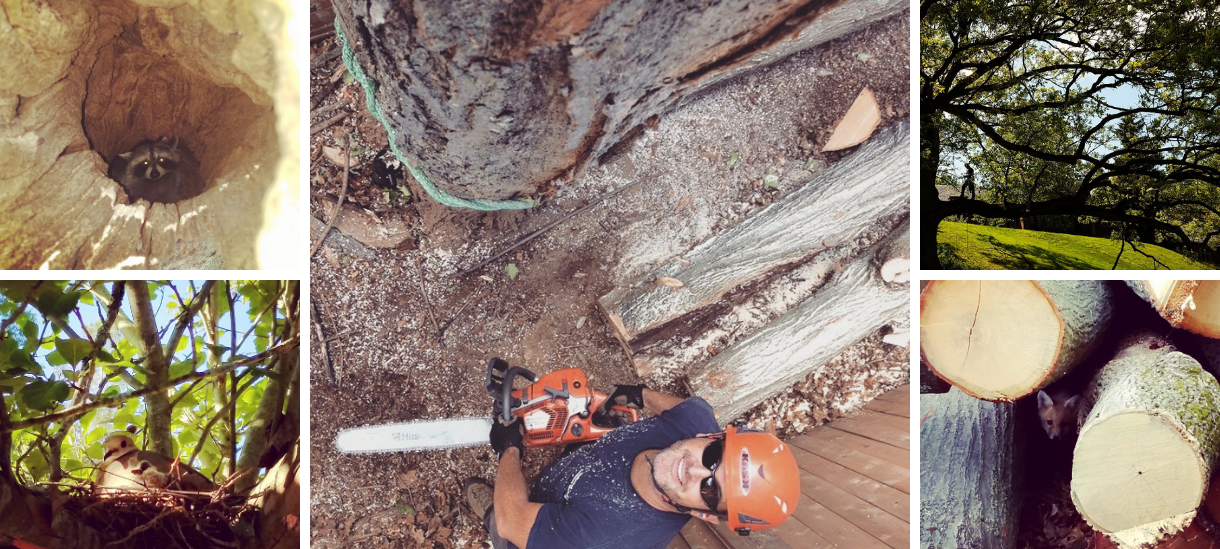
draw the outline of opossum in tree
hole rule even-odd
[[[187,147],[176,138],[162,137],[156,140],[145,140],[129,151],[117,155],[109,165],[108,176],[122,186],[133,204],[140,199],[161,203],[174,203],[200,194],[202,189],[197,160]]]
[[[1049,438],[1053,440],[1068,437],[1075,433],[1077,418],[1077,408],[1080,401],[1080,395],[1074,395],[1070,392],[1065,390],[1056,390],[1051,393],[1041,390],[1037,393],[1038,414],[1041,425]]]

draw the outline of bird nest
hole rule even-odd
[[[253,525],[257,510],[247,504],[247,497],[226,495],[222,489],[211,493],[158,490],[128,491],[120,495],[101,496],[85,495],[70,498],[64,504],[64,509],[98,532],[105,548],[181,548],[186,549],[237,548],[255,534]]]

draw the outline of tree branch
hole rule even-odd
[[[90,410],[105,407],[110,407],[136,397],[141,397],[157,391],[163,391],[180,384],[215,375],[223,374],[242,366],[260,362],[278,353],[288,352],[299,345],[299,338],[292,338],[253,356],[230,362],[206,371],[190,373],[171,380],[163,386],[152,386],[109,397],[104,397],[94,401],[69,408],[59,412],[11,423],[0,429],[0,432],[9,432],[55,421],[84,413]]]

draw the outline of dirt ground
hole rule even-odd
[[[594,387],[609,393],[615,384],[639,382],[619,344],[595,305],[598,298],[617,286],[670,261],[703,240],[811,179],[813,173],[840,158],[834,153],[817,152],[862,87],[871,87],[882,107],[883,125],[909,116],[909,15],[904,14],[708,90],[665,118],[610,163],[590,168],[582,178],[562,185],[534,211],[488,214],[450,209],[435,204],[411,181],[408,195],[375,184],[371,163],[386,146],[386,132],[366,113],[359,85],[344,76],[339,60],[326,55],[337,47],[332,37],[312,44],[311,107],[313,125],[346,111],[352,114],[311,137],[311,215],[326,221],[342,184],[341,172],[322,147],[343,148],[343,134],[350,131],[357,174],[350,181],[346,199],[360,206],[345,215],[361,218],[366,226],[331,235],[311,261],[311,292],[328,357],[314,338],[311,350],[311,538],[313,547],[474,547],[487,539],[461,496],[460,485],[469,476],[495,477],[493,453],[488,447],[414,453],[344,456],[330,445],[339,429],[369,424],[489,414],[490,401],[481,383],[487,358],[496,355],[540,373],[571,365],[584,368]],[[758,406],[746,416],[756,426],[771,422],[784,437],[854,411],[835,396],[861,384],[875,395],[909,381],[909,349],[881,343],[880,333],[847,350],[824,375],[810,378]],[[462,273],[532,231],[599,196],[638,179],[645,183],[565,222],[485,268]],[[681,372],[666,371],[644,381],[657,389],[684,396]],[[527,454],[527,477],[558,455],[557,448]],[[385,249],[360,243],[378,241]]]

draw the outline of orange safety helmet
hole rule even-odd
[[[721,466],[726,468],[722,489],[725,493],[729,528],[741,535],[748,535],[750,531],[768,529],[778,526],[793,513],[800,495],[800,473],[792,451],[785,443],[770,433],[729,425],[724,436],[724,450]]]

